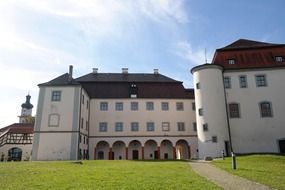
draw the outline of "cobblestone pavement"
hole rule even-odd
[[[226,190],[270,190],[270,188],[264,185],[251,181],[248,180],[241,177],[230,174],[205,161],[193,161],[189,162],[192,167],[193,170],[201,176],[206,178],[213,182],[217,185],[221,187]]]

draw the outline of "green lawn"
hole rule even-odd
[[[213,164],[229,172],[234,174],[269,186],[281,190],[281,189],[285,190],[285,156],[267,155],[253,155],[249,156],[237,156],[237,170],[233,171],[231,168],[231,158],[227,158],[226,160],[214,160]]]
[[[189,163],[181,161],[83,161],[83,164],[77,164],[72,162],[60,161],[56,161],[52,162],[18,162],[0,163],[0,189],[121,189],[145,189],[149,190],[154,189],[188,189],[219,189],[217,186],[194,173],[190,167]]]

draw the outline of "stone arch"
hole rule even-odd
[[[12,147],[14,148],[9,149],[8,154],[8,161],[21,161],[22,159],[22,149],[21,149],[17,147]]]
[[[167,139],[163,140],[162,139],[160,146],[160,158],[163,159],[175,159],[174,154],[173,146],[171,141]]]
[[[94,152],[95,152],[96,159],[102,160],[105,159],[103,160],[109,159],[109,143],[105,141],[99,141],[97,144]]]
[[[132,140],[132,142],[131,140],[128,146],[128,159],[132,160],[136,160],[143,159],[142,149],[142,145],[140,141],[136,140]]]
[[[181,139],[177,141],[176,144],[175,148],[176,150],[176,158],[179,159],[190,159],[190,147],[187,141],[183,139]]]
[[[156,141],[152,139],[150,139],[146,141],[144,145],[144,159],[156,159],[160,158],[158,156],[158,145]]]
[[[115,141],[112,146],[113,157],[115,160],[119,160],[126,159],[126,145],[123,141],[119,140],[117,141]]]

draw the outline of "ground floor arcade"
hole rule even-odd
[[[89,142],[90,159],[118,160],[122,159],[127,160],[140,160],[163,159],[189,159],[197,157],[197,141],[196,137],[186,138],[171,137],[167,138],[156,137],[156,138],[122,138],[91,138]]]

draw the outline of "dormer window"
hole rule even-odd
[[[278,64],[279,63],[283,62],[284,58],[283,60],[283,56],[275,56],[275,60]]]
[[[230,65],[234,65],[236,63],[235,60],[236,59],[228,59],[228,64]]]
[[[133,98],[137,98],[138,88],[137,90],[137,85],[133,83],[130,85],[130,97]]]

